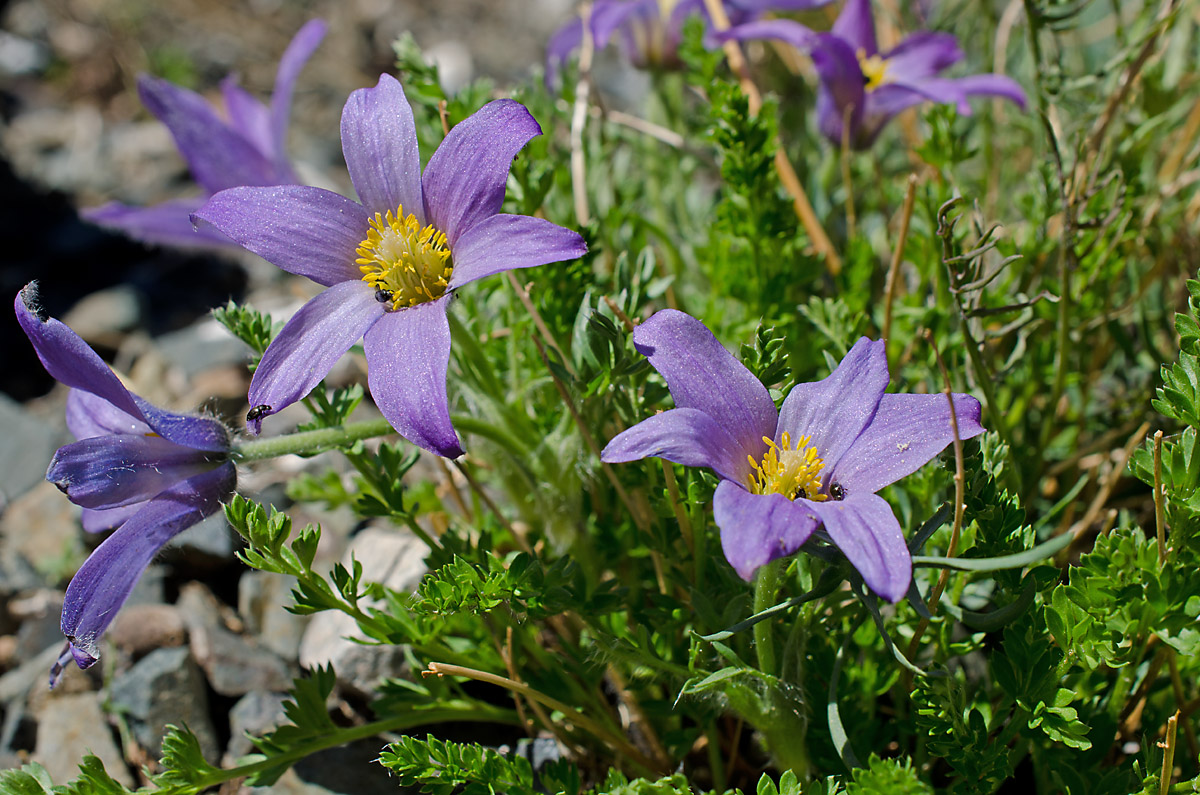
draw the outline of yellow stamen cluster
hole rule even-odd
[[[824,462],[811,444],[811,436],[801,437],[793,449],[789,433],[783,432],[779,446],[766,436],[762,438],[769,448],[761,462],[756,462],[753,457],[747,457],[754,470],[750,477],[749,490],[755,494],[781,494],[792,500],[801,497],[822,502],[829,497],[819,493]]]
[[[363,275],[362,279],[376,289],[378,300],[391,304],[391,309],[396,310],[435,300],[445,294],[453,269],[450,250],[446,235],[431,225],[423,225],[413,213],[405,214],[402,204],[395,213],[390,211],[383,215],[377,213],[370,219],[367,237],[357,248],[357,263]]]
[[[878,54],[866,56],[865,50],[859,49],[856,53],[864,79],[864,89],[869,92],[875,90],[889,81],[887,77],[887,61]]]

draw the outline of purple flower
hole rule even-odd
[[[740,39],[777,38],[810,53],[820,81],[817,100],[818,126],[827,139],[840,146],[844,125],[848,118],[850,145],[859,150],[870,146],[886,123],[903,110],[926,101],[956,105],[960,114],[969,115],[971,111],[967,98],[975,94],[1006,97],[1024,109],[1027,98],[1018,83],[1007,77],[990,73],[957,78],[938,77],[939,73],[962,60],[964,55],[953,35],[927,31],[915,32],[884,54],[878,48],[869,0],[848,0],[829,33],[816,33],[792,20],[769,20],[747,23],[725,33],[728,38]]]
[[[226,428],[214,419],[173,413],[158,408],[129,392],[102,359],[66,325],[39,312],[35,282],[21,290],[14,303],[17,318],[50,376],[71,388],[67,403],[67,425],[78,440],[57,450],[46,476],[83,510],[83,528],[93,533],[119,525],[119,529],[97,547],[67,586],[60,626],[69,643],[51,672],[51,687],[71,656],[81,669],[91,666],[99,657],[99,640],[154,556],[173,536],[215,512],[235,488],[236,471],[228,456],[230,445]]]
[[[674,69],[680,66],[677,53],[685,20],[692,14],[701,13],[708,25],[709,16],[703,0],[596,0],[592,5],[590,17],[591,34],[596,50],[604,49],[616,33],[620,35],[619,43],[624,54],[638,68]],[[559,71],[572,52],[580,47],[583,39],[583,19],[578,15],[553,34],[547,44],[545,81],[549,88],[557,83]],[[825,5],[832,0],[721,0],[733,25],[751,21],[767,10],[805,10]]]
[[[842,552],[873,591],[895,602],[907,592],[911,579],[911,559],[898,522],[888,504],[874,492],[919,469],[954,440],[948,402],[944,394],[885,394],[888,372],[883,342],[861,338],[826,380],[795,385],[778,413],[765,387],[721,345],[701,322],[676,310],[662,310],[634,330],[634,343],[667,382],[677,408],[655,415],[618,435],[603,449],[602,461],[613,463],[657,456],[684,465],[710,467],[721,479],[714,498],[714,512],[726,558],[741,577],[749,581],[760,566],[798,550],[819,527]],[[960,437],[966,440],[982,432],[979,402],[970,396],[955,393],[954,400]]]
[[[281,58],[269,109],[237,85],[235,75],[228,75],[221,85],[227,120],[220,117],[215,109],[199,95],[162,79],[141,75],[138,80],[139,95],[145,107],[169,129],[196,182],[205,190],[204,197],[171,200],[152,207],[135,207],[115,202],[80,212],[85,219],[146,243],[194,247],[229,247],[234,243],[211,228],[195,228],[189,218],[211,194],[233,186],[290,184],[298,181],[284,150],[294,82],[327,31],[324,21],[312,20],[300,29]]]
[[[400,434],[420,447],[450,458],[463,453],[449,417],[446,375],[451,344],[446,311],[454,289],[498,272],[576,258],[587,252],[580,235],[539,218],[499,213],[512,159],[541,129],[525,107],[512,100],[495,100],[454,127],[430,159],[422,175],[413,114],[399,82],[383,74],[375,88],[353,91],[344,108],[341,126],[343,150],[350,175],[362,204],[323,189],[298,186],[232,188],[217,194],[195,214],[253,252],[287,271],[308,277],[328,288],[299,310],[266,351],[250,384],[248,428],[258,434],[262,419],[307,395],[357,339],[364,338],[369,388],[379,409]]]

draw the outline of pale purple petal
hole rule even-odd
[[[583,33],[583,21],[578,15],[574,17],[553,33],[547,43],[544,80],[547,90],[554,90],[558,85],[561,68],[572,52],[581,46]]]
[[[877,54],[878,50],[874,23],[869,0],[847,0],[832,27],[832,33],[846,42],[854,53],[861,49],[867,57]]]
[[[818,513],[825,529],[834,543],[858,571],[872,591],[891,602],[899,601],[908,590],[912,571],[911,557],[898,522],[891,508],[886,501],[874,494],[851,495],[842,501],[815,502],[806,500],[797,500]]]
[[[236,477],[234,465],[227,463],[217,468],[175,484],[148,503],[90,555],[68,586],[63,604],[61,629],[71,643],[72,655],[81,668],[89,667],[99,658],[99,640],[155,555],[175,535],[220,509],[220,501],[233,492]]]
[[[426,220],[422,194],[420,160],[413,113],[399,82],[388,74],[382,74],[376,87],[360,89],[352,92],[343,109],[341,124],[342,148],[350,176],[361,201],[369,214],[395,212],[402,206],[405,214],[414,213],[423,224]]]
[[[415,445],[448,458],[457,458],[463,451],[450,420],[446,380],[451,341],[446,313],[449,295],[438,300],[388,313],[365,334],[364,345],[368,368],[368,386],[377,407],[398,433]]]
[[[940,97],[932,97],[924,91],[909,85],[892,83],[883,85],[866,94],[866,108],[858,133],[850,140],[856,148],[863,149],[871,145],[887,122],[904,110],[927,101],[941,101]]]
[[[138,434],[145,435],[152,432],[150,427],[139,417],[135,417],[117,408],[103,398],[86,391],[71,388],[66,403],[66,424],[76,439],[81,439],[112,434]]]
[[[805,52],[817,41],[818,34],[809,28],[793,20],[785,19],[768,19],[749,22],[729,29],[716,35],[717,40],[726,40],[731,39],[741,41],[760,39],[777,39],[793,46]]]
[[[728,5],[740,10],[758,13],[772,11],[804,11],[828,5],[832,0],[726,0]]]
[[[278,180],[275,166],[254,145],[221,119],[203,98],[191,91],[176,86],[165,80],[143,76],[138,79],[139,94],[146,108],[169,129],[181,154],[197,182],[210,193],[234,186],[275,184]]]
[[[475,225],[461,237],[453,250],[454,270],[447,289],[453,290],[467,283],[507,270],[530,267],[579,258],[588,251],[580,234],[539,218],[520,215],[497,214]]]
[[[512,100],[503,99],[490,102],[473,115],[454,126],[430,159],[422,179],[427,221],[446,234],[452,251],[460,237],[473,226],[498,212],[503,202],[506,183],[513,158],[533,137],[541,134],[541,128],[523,105]]]
[[[1017,82],[1007,76],[995,74],[980,74],[959,78],[954,81],[958,89],[966,96],[995,96],[1007,99],[1018,105],[1021,109],[1025,109],[1027,101],[1025,92]]]
[[[52,459],[46,477],[75,503],[88,508],[118,507],[150,499],[173,483],[212,468],[213,462],[208,460],[205,452],[179,445],[156,436],[128,434],[114,434],[87,438],[59,448]]]
[[[601,454],[601,460],[607,463],[622,463],[650,457],[658,457],[686,466],[710,468],[723,478],[744,485],[748,482],[751,472],[748,455],[760,460],[767,448],[760,438],[756,444],[748,445],[732,437],[718,420],[699,410],[688,408],[676,408],[650,417],[620,433],[610,441]]]
[[[326,23],[318,18],[305,23],[293,38],[280,59],[273,90],[270,108],[270,126],[274,159],[281,171],[291,171],[285,154],[288,122],[294,85],[299,74],[325,36],[327,29]]]
[[[792,501],[780,494],[754,495],[730,480],[719,483],[714,496],[714,520],[720,529],[722,546],[725,556],[739,576],[749,582],[757,569],[773,560],[792,554],[806,542],[821,521],[806,501]]]
[[[134,515],[143,507],[144,503],[133,503],[126,506],[102,509],[83,508],[81,514],[82,526],[86,532],[95,533],[106,531],[118,527]]]
[[[613,0],[607,3],[602,0],[593,4],[591,14],[591,23],[594,46],[597,51],[604,49],[608,44],[616,31],[629,24],[637,17],[659,18],[660,14],[660,6],[658,0]]]
[[[933,76],[963,59],[963,53],[955,37],[950,34],[926,31],[922,31],[906,37],[902,42],[883,56],[886,63],[885,78],[901,82],[909,82]]]
[[[376,300],[374,288],[361,280],[343,282],[330,287],[304,305],[286,324],[267,349],[253,376],[248,397],[252,412],[246,424],[252,433],[259,434],[262,419],[303,398],[326,376],[337,360],[385,314],[385,306]]]
[[[361,280],[361,273],[355,264],[357,247],[366,237],[368,229],[368,214],[359,204],[336,193],[313,187],[289,185],[288,186],[231,188],[215,195],[193,216],[212,225],[242,246],[286,271],[307,277],[325,286],[348,280]]]
[[[37,304],[37,282],[31,282],[22,289],[13,303],[18,321],[31,342],[46,371],[56,380],[68,386],[94,394],[122,411],[135,417],[144,417],[133,396],[122,384],[105,362],[71,329],[56,319],[43,315]]]
[[[189,199],[170,200],[150,207],[138,207],[112,202],[99,207],[80,210],[79,215],[93,224],[119,232],[142,243],[184,248],[233,248],[237,245],[227,237],[211,227],[195,227],[190,216],[200,208],[206,200],[203,196]]]
[[[810,53],[820,81],[816,107],[819,129],[834,145],[840,145],[843,137],[843,129],[849,116],[849,138],[852,144],[856,141],[869,96],[864,90],[864,78],[862,70],[854,51],[846,41],[830,34],[816,34]]]
[[[953,435],[948,401],[944,394],[884,394],[872,421],[833,469],[833,480],[842,485],[848,495],[872,493],[914,472],[952,443]],[[969,395],[954,393],[954,398],[960,438],[969,439],[985,431],[980,424],[981,408],[979,401]]]
[[[702,322],[678,310],[666,309],[658,312],[634,330],[633,340],[638,351],[649,358],[651,364],[665,379],[677,407],[698,409],[724,425],[734,439],[747,448],[761,443],[761,437],[775,437],[777,412],[766,388],[720,344]]]
[[[795,446],[801,437],[811,437],[811,443],[825,463],[826,481],[828,486],[828,475],[863,430],[872,420],[888,382],[887,362],[884,343],[863,337],[857,342],[830,376],[818,382],[796,384],[781,407],[776,443],[783,432],[789,432]]]
[[[253,144],[266,159],[275,161],[274,141],[271,129],[270,113],[265,105],[239,86],[236,75],[231,74],[222,80],[220,85],[222,96],[230,124],[241,136]]]

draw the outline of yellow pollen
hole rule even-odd
[[[878,54],[867,56],[861,47],[856,53],[863,76],[865,90],[869,92],[875,90],[889,81],[887,77],[887,61]]]
[[[749,490],[755,494],[781,494],[792,500],[802,496],[815,501],[826,501],[828,496],[818,492],[821,486],[821,472],[825,464],[811,445],[811,437],[801,437],[793,449],[789,433],[785,432],[781,438],[781,442],[778,446],[770,438],[762,437],[768,448],[761,462],[756,462],[753,457],[747,456],[754,471],[750,476]]]
[[[402,204],[395,213],[388,211],[385,216],[377,213],[370,219],[367,236],[357,248],[357,261],[364,281],[373,287],[380,302],[391,304],[391,309],[396,310],[436,300],[445,294],[453,269],[451,254],[446,235],[431,225],[422,225],[413,213],[405,214]]]

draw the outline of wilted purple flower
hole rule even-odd
[[[194,215],[284,270],[308,277],[328,288],[301,308],[270,345],[255,372],[249,392],[248,428],[258,434],[263,418],[306,396],[359,337],[364,338],[369,388],[382,415],[410,442],[445,457],[457,457],[462,451],[450,421],[446,384],[450,339],[446,310],[454,289],[498,272],[576,258],[587,252],[581,236],[540,218],[499,213],[512,158],[541,129],[523,105],[511,100],[495,100],[453,128],[421,172],[414,119],[400,83],[384,74],[374,88],[353,91],[344,108],[341,126],[343,150],[350,175],[362,204],[323,189],[295,186],[233,188],[217,194]]]
[[[195,229],[189,217],[214,193],[233,186],[290,184],[298,181],[284,151],[294,82],[327,31],[322,20],[312,20],[301,28],[281,57],[269,109],[237,85],[235,75],[228,75],[220,86],[228,119],[223,119],[202,96],[161,79],[143,75],[138,78],[139,95],[146,108],[168,128],[193,176],[206,194],[202,197],[172,200],[152,207],[135,207],[115,202],[80,212],[85,219],[146,243],[193,247],[228,247],[234,245],[228,238],[210,228]]]
[[[962,60],[964,56],[953,34],[923,31],[912,34],[886,53],[879,52],[869,0],[848,0],[829,33],[817,33],[792,20],[767,20],[751,22],[726,32],[725,36],[740,40],[766,38],[780,39],[810,54],[820,81],[817,100],[818,125],[822,133],[835,144],[841,145],[844,125],[848,119],[850,146],[860,149],[870,146],[886,123],[903,110],[926,101],[956,105],[960,114],[969,115],[971,111],[967,98],[975,94],[1005,97],[1024,109],[1026,97],[1020,86],[1006,75],[982,74],[958,78],[938,78],[939,73]]]
[[[797,551],[819,527],[842,552],[874,592],[895,602],[907,592],[911,579],[911,559],[901,529],[889,505],[874,492],[920,468],[953,441],[949,404],[944,394],[885,394],[888,372],[883,342],[861,338],[826,380],[795,385],[778,413],[765,387],[721,345],[701,322],[679,311],[663,309],[633,331],[635,345],[665,379],[677,406],[620,433],[604,449],[601,460],[615,464],[655,456],[688,466],[710,467],[722,480],[715,493],[714,512],[726,558],[741,577],[749,581],[760,566]],[[982,432],[979,402],[968,395],[953,394],[960,437],[966,440]]]
[[[704,0],[596,0],[592,5],[590,15],[591,36],[597,51],[606,47],[616,33],[620,35],[619,44],[626,57],[637,67],[669,69],[680,67],[677,52],[686,18],[694,14],[702,14],[707,25],[711,23]],[[553,34],[547,44],[545,81],[548,87],[557,83],[559,69],[573,52],[581,46],[583,35],[583,18],[577,15]],[[828,4],[832,0],[721,0],[733,25],[751,21],[767,10],[806,10]]]
[[[71,388],[67,403],[67,425],[78,440],[57,450],[46,476],[83,510],[83,528],[94,533],[119,525],[119,529],[96,548],[67,586],[60,626],[69,643],[50,674],[52,687],[70,656],[84,669],[98,660],[100,638],[155,555],[175,535],[220,509],[220,502],[235,489],[236,470],[229,458],[230,441],[225,427],[215,419],[170,413],[129,392],[102,359],[67,326],[40,313],[35,282],[21,290],[14,303],[17,318],[50,376]]]

